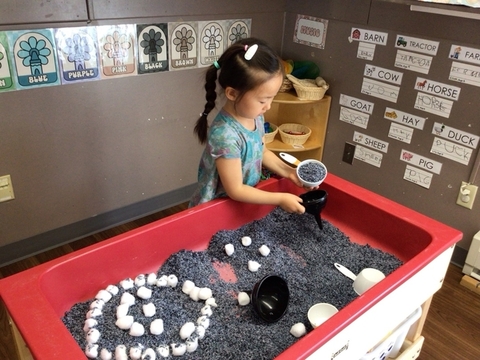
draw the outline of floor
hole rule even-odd
[[[458,266],[450,264],[443,286],[435,295],[431,304],[429,313],[422,334],[426,338],[418,360],[473,360],[480,359],[480,296],[460,284],[463,275],[461,270]],[[138,227],[185,209],[188,205],[184,203],[177,206],[102,232],[84,238],[74,242],[0,268],[0,278],[8,276],[84,247]],[[0,359],[14,360],[18,359],[14,343],[12,339],[11,330],[4,307],[0,301]]]

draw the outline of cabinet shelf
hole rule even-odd
[[[314,158],[320,160],[322,159],[331,101],[331,96],[325,95],[321,100],[301,100],[296,96],[295,92],[277,93],[270,109],[264,114],[265,120],[278,126],[285,123],[298,123],[306,126],[310,128],[312,132],[310,136],[304,144],[300,146],[295,146],[283,143],[279,133],[272,142],[266,144],[267,148],[275,152],[295,152],[298,159],[302,160]]]

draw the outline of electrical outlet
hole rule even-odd
[[[0,176],[0,202],[2,202],[14,199],[14,195],[13,188],[11,180],[10,175],[6,175],[4,176]]]
[[[353,163],[356,146],[353,144],[346,142],[344,148],[344,150],[342,160],[343,161],[349,164],[351,164]]]
[[[465,207],[469,209],[472,209],[478,188],[477,186],[463,182],[462,182],[457,199],[457,205],[459,205]]]

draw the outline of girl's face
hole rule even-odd
[[[278,92],[283,82],[283,75],[279,73],[251,91],[246,92],[243,96],[235,105],[235,112],[238,117],[249,119],[253,119],[269,110],[274,97]]]

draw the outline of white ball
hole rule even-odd
[[[172,354],[175,356],[182,356],[185,354],[186,350],[186,345],[182,343],[172,343],[171,346],[172,350]]]
[[[178,279],[177,276],[173,275],[169,275],[167,278],[167,285],[171,287],[176,287],[178,283]]]
[[[152,290],[147,288],[143,286],[141,286],[137,291],[137,296],[143,299],[147,299],[151,298],[152,294]]]
[[[144,327],[143,325],[137,322],[134,322],[131,327],[129,333],[132,336],[140,336],[144,335],[145,332]]]
[[[298,338],[306,334],[306,328],[304,324],[302,323],[296,323],[291,327],[290,332],[292,335]]]
[[[97,308],[101,310],[103,309],[105,302],[103,300],[97,299],[91,303],[89,308],[92,309]]]
[[[157,275],[154,273],[150,273],[147,277],[147,284],[150,285],[155,285],[157,280]]]
[[[254,261],[248,261],[248,267],[249,271],[253,272],[257,272],[261,265],[258,262]]]
[[[134,282],[137,287],[139,287],[145,285],[146,281],[145,275],[144,274],[140,274],[135,278]]]
[[[104,348],[103,348],[100,353],[100,356],[101,360],[111,360],[113,356],[111,352],[108,350]]]
[[[93,344],[97,343],[100,337],[100,333],[97,329],[93,328],[88,331],[86,337],[87,342]]]
[[[128,360],[127,350],[125,345],[118,345],[115,350],[115,360]]]
[[[269,255],[270,251],[270,250],[266,245],[262,245],[259,249],[260,254],[265,257]]]
[[[112,294],[106,290],[100,290],[95,297],[96,299],[104,301],[105,303],[109,301],[112,297]]]
[[[142,352],[143,346],[139,344],[136,346],[134,346],[130,348],[129,354],[131,359],[136,360],[140,359],[142,355]]]
[[[208,328],[210,324],[210,319],[205,315],[201,316],[197,319],[197,325],[198,325],[204,328],[205,330],[208,329]]]
[[[151,317],[155,315],[156,309],[155,305],[152,303],[147,303],[149,304],[144,304],[142,308],[143,308],[143,312],[146,317]]]
[[[159,335],[163,333],[164,329],[163,320],[161,319],[156,319],[150,323],[150,333],[154,335]]]
[[[212,310],[210,306],[209,305],[205,305],[201,310],[201,314],[207,316],[211,316],[212,314]]]
[[[247,236],[243,236],[245,237],[242,237],[241,241],[244,246],[250,246],[252,242],[252,241],[251,237]]]
[[[191,291],[190,290],[189,296],[192,300],[197,301],[199,301],[199,298],[200,288],[196,286],[195,285]]]
[[[186,322],[182,327],[179,332],[181,338],[184,340],[191,336],[195,330],[195,324],[192,322]]]
[[[124,290],[126,290],[130,289],[134,287],[134,281],[130,278],[128,278],[121,281],[120,284]]]
[[[245,292],[240,292],[238,295],[238,302],[240,306],[245,306],[249,304],[250,302],[250,296]]]
[[[135,297],[131,294],[126,292],[124,293],[123,293],[120,300],[120,304],[124,304],[133,305],[135,304]]]
[[[217,306],[215,298],[211,297],[209,298],[205,301],[206,306],[207,305],[209,305],[213,307],[217,307],[218,305]]]
[[[165,358],[169,357],[170,353],[170,349],[168,345],[160,345],[157,347],[157,351],[160,356],[164,358]]]
[[[191,280],[187,280],[183,283],[182,288],[182,292],[188,295],[195,286],[194,282],[190,281]]]
[[[234,253],[235,249],[234,251],[234,245],[232,244],[226,244],[225,247],[225,251],[228,256],[230,256]]]
[[[98,346],[99,345],[95,344],[88,343],[86,346],[85,353],[88,358],[92,358],[94,359],[98,357]]]
[[[196,327],[195,332],[198,336],[199,339],[202,340],[204,338],[206,331],[205,327],[204,327],[200,325]]]
[[[186,351],[190,353],[196,351],[198,347],[198,337],[194,337],[193,339],[187,339],[186,342]]]
[[[97,308],[93,308],[87,312],[86,317],[87,319],[91,318],[95,318],[100,316],[102,315],[102,311],[101,310]]]
[[[98,321],[96,319],[92,318],[89,318],[85,320],[83,331],[88,332],[89,330],[97,325],[98,325]]]
[[[142,359],[154,360],[156,359],[156,355],[154,350],[152,348],[148,348],[143,352],[142,357]]]
[[[108,285],[106,289],[106,291],[107,291],[113,295],[114,295],[114,296],[118,294],[119,290],[117,286],[113,285]]]
[[[115,323],[115,325],[119,328],[123,330],[127,330],[130,329],[134,322],[134,320],[133,316],[129,315],[128,315],[118,319],[117,320]]]
[[[204,300],[206,300],[212,297],[212,290],[210,288],[204,287],[205,288],[201,288],[199,292],[199,299]]]
[[[157,287],[163,287],[167,286],[167,277],[168,276],[165,275],[161,276],[161,277],[157,279],[156,284]]]
[[[130,307],[130,305],[126,303],[123,303],[118,306],[116,310],[116,315],[117,319],[121,318],[127,315]]]

